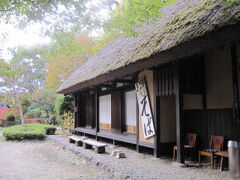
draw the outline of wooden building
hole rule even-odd
[[[227,139],[240,140],[240,119],[239,115],[240,87],[239,65],[240,61],[240,5],[235,5],[228,7],[219,0],[187,0],[179,2],[170,9],[164,10],[165,16],[157,23],[144,27],[137,37],[125,38],[119,37],[91,58],[71,75],[67,81],[63,83],[58,92],[64,94],[73,94],[75,98],[75,131],[83,133],[136,145],[137,151],[141,146],[152,148],[156,157],[160,156],[166,149],[176,143],[178,148],[178,162],[184,162],[184,152],[183,147],[186,134],[190,132],[197,133],[200,148],[208,147],[211,135],[222,135]],[[144,128],[146,124],[142,123],[143,112],[139,112],[139,107],[137,102],[136,83],[145,79],[154,126],[153,136],[146,138],[147,133]]]

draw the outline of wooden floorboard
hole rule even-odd
[[[119,141],[128,143],[132,144],[136,144],[136,135],[134,134],[125,133],[123,134],[110,132],[110,131],[103,130],[99,130],[101,131],[97,133],[98,138],[99,137],[103,137],[109,139],[111,139]]]
[[[92,135],[95,135],[96,137],[96,129],[92,129],[79,127],[74,129],[76,130],[74,131],[84,133]]]
[[[91,129],[79,127],[74,129],[76,130],[75,131],[87,134],[94,135],[98,137],[100,137],[113,140],[127,143],[136,145],[137,143],[137,138],[136,134],[128,133],[116,133],[106,130],[99,130],[101,131],[96,134],[96,130],[95,129]],[[154,143],[145,142],[141,141],[139,141],[139,145],[143,147],[155,148],[154,147]]]

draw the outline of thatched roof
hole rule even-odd
[[[160,21],[153,25],[149,25],[143,29],[141,34],[136,37],[126,38],[118,38],[112,42],[91,58],[71,75],[60,87],[57,91],[60,93],[72,93],[81,89],[121,77],[130,73],[134,73],[147,67],[151,67],[155,65],[172,61],[178,58],[202,51],[204,49],[210,48],[210,44],[212,45],[216,44],[215,41],[220,40],[225,41],[220,35],[217,37],[208,37],[203,40],[203,36],[212,32],[217,32],[224,28],[233,25],[239,25],[240,19],[240,5],[235,5],[231,7],[227,7],[221,0],[181,0],[171,8],[164,10],[165,16]],[[188,44],[197,39],[200,40],[194,44]],[[157,60],[152,57],[159,55]],[[176,56],[176,52],[182,55]],[[211,38],[213,42],[209,42]],[[185,49],[188,47],[193,49]],[[184,50],[186,53],[182,54]],[[226,34],[225,32],[221,34]]]

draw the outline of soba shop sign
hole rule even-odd
[[[148,138],[154,136],[155,134],[154,126],[153,121],[152,111],[151,111],[149,99],[146,87],[145,79],[140,79],[135,85],[136,90],[137,94],[137,98],[139,110],[139,115],[141,119],[143,131],[144,133],[144,138]]]

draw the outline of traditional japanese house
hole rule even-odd
[[[178,150],[178,162],[184,162],[184,152],[183,147],[186,134],[190,132],[198,134],[200,148],[208,147],[211,135],[221,135],[227,139],[240,140],[240,119],[239,115],[240,87],[239,65],[240,61],[240,5],[235,5],[228,7],[220,0],[180,0],[172,8],[164,10],[165,16],[159,21],[142,29],[138,36],[127,38],[119,37],[91,58],[71,75],[68,80],[63,83],[58,92],[64,94],[73,94],[75,98],[75,132],[83,133],[128,143],[136,145],[137,150],[141,147],[153,148],[156,158],[176,142]]]

